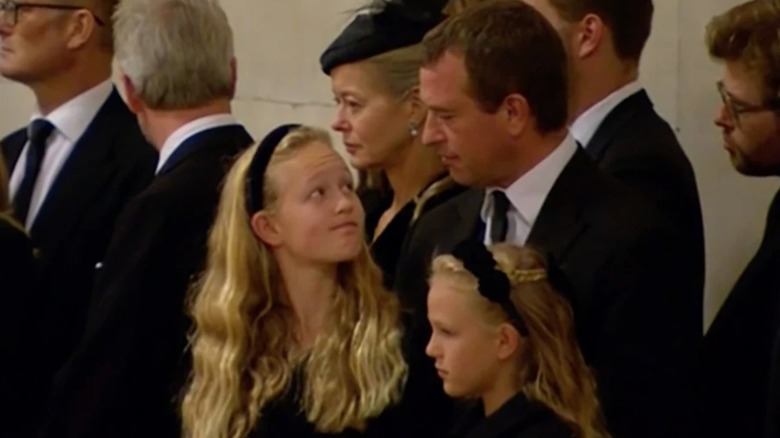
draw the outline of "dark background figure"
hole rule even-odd
[[[580,0],[525,0],[546,16],[563,38],[570,67],[569,123],[572,135],[605,172],[638,191],[671,220],[688,258],[698,277],[698,284],[685,298],[684,304],[692,316],[697,314],[699,326],[703,334],[703,300],[705,269],[704,228],[698,190],[693,168],[669,124],[658,115],[647,93],[639,82],[639,66],[643,50],[651,32],[654,9],[653,0],[637,0],[630,2],[599,0],[584,2]]]
[[[402,298],[424,314],[426,286],[423,281],[432,254],[448,252],[459,241],[475,237],[489,243],[504,241],[535,246],[552,255],[572,285],[570,299],[575,315],[578,337],[587,362],[594,368],[608,428],[617,437],[697,436],[690,408],[694,402],[692,385],[688,380],[701,334],[700,315],[688,306],[690,294],[700,294],[696,262],[686,258],[672,226],[638,193],[601,172],[598,167],[567,132],[566,58],[563,45],[551,25],[537,11],[521,2],[500,1],[466,11],[425,38],[429,63],[421,70],[421,97],[431,111],[423,134],[424,142],[435,146],[456,182],[475,187],[437,208],[417,224],[404,249],[409,261],[399,272],[397,287]]]
[[[157,155],[144,139],[134,118],[111,83],[112,41],[110,20],[115,0],[83,0],[76,6],[64,6],[58,3],[4,9],[0,14],[0,33],[4,50],[0,62],[0,75],[27,86],[35,96],[37,106],[29,127],[17,131],[0,141],[0,148],[10,171],[10,193],[16,218],[31,236],[40,258],[41,287],[30,310],[22,319],[28,322],[20,333],[25,364],[24,389],[15,394],[16,401],[8,406],[6,431],[13,437],[25,437],[37,421],[36,414],[46,395],[53,375],[74,349],[83,332],[97,262],[102,260],[118,215],[128,200],[149,183]]]
[[[763,238],[757,252],[740,277],[716,316],[705,337],[703,364],[708,437],[761,436],[764,428],[771,374],[779,371],[771,369],[772,350],[780,320],[780,191],[770,205]],[[707,44],[710,55],[723,63],[723,76],[717,85],[723,101],[715,122],[722,132],[725,148],[735,169],[746,176],[763,177],[780,177],[780,38],[777,31],[780,26],[780,0],[748,1],[714,18],[707,27]],[[770,412],[770,423],[777,422],[780,411]],[[777,398],[774,394],[769,408],[777,408]],[[778,377],[773,376],[773,389]]]
[[[221,182],[234,157],[253,140],[230,113],[236,81],[232,34],[226,15],[215,1],[147,0],[121,3],[115,15],[117,61],[130,108],[135,113],[147,138],[161,152],[156,175],[151,184],[128,204],[120,216],[97,279],[83,342],[56,376],[40,437],[180,437],[177,396],[189,370],[185,352],[189,322],[185,314],[185,297],[190,284],[205,263],[206,237],[214,216]]]
[[[7,172],[1,153],[0,155],[0,300],[2,304],[3,314],[0,320],[0,361],[3,371],[0,375],[0,406],[12,406],[16,401],[16,395],[26,390],[26,384],[24,376],[26,369],[21,341],[25,338],[24,333],[30,326],[26,318],[30,313],[31,303],[38,292],[37,288],[38,276],[33,244],[22,227],[11,214],[12,210],[8,196],[8,183]],[[5,430],[0,436],[7,435]]]

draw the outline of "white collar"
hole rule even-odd
[[[588,109],[581,115],[576,120],[570,128],[572,134],[582,147],[587,147],[601,124],[608,115],[622,102],[629,97],[642,90],[642,87],[638,81],[634,81],[626,85],[615,91],[599,102]]]
[[[219,127],[232,125],[236,125],[239,123],[233,115],[225,113],[206,116],[187,123],[176,130],[168,137],[161,148],[156,172],[160,171],[166,162],[181,145],[188,139],[197,134],[207,130]]]
[[[113,90],[113,82],[109,79],[86,91],[61,105],[45,117],[38,111],[33,114],[31,121],[38,119],[45,119],[52,123],[60,134],[64,136],[70,143],[76,143],[79,139],[86,131],[100,109],[108,99]]]
[[[563,170],[576,152],[578,147],[573,137],[569,134],[559,146],[543,160],[513,183],[506,189],[492,187],[487,189],[481,212],[482,221],[487,222],[492,214],[492,198],[490,194],[495,191],[503,191],[507,196],[512,206],[522,217],[528,226],[532,227],[549,193]]]

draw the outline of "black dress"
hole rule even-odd
[[[438,176],[425,187],[416,198],[407,203],[393,218],[378,237],[374,240],[375,233],[380,219],[384,212],[390,207],[393,197],[392,191],[366,190],[359,195],[366,213],[366,219],[365,224],[367,241],[371,243],[371,251],[373,259],[383,272],[384,284],[390,290],[394,284],[396,273],[402,263],[401,256],[403,243],[416,222],[428,212],[437,206],[452,198],[463,191],[463,187],[455,183],[445,173]]]
[[[428,372],[430,359],[425,355],[423,349],[413,348],[413,335],[408,330],[404,337],[404,353],[410,372],[399,404],[389,407],[377,417],[368,421],[365,431],[349,429],[337,434],[324,434],[315,431],[313,424],[309,423],[301,408],[300,397],[302,393],[302,373],[297,373],[285,395],[264,409],[258,422],[251,433],[250,438],[379,438],[440,437],[450,430],[454,421],[452,401],[444,394],[441,381],[437,377]],[[404,322],[408,327],[410,322],[407,317]]]
[[[472,407],[466,414],[452,433],[452,438],[574,438],[573,431],[550,409],[540,403],[529,400],[523,393],[518,393],[487,418],[484,415],[484,409],[481,402],[474,403]]]

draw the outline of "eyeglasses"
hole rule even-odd
[[[780,98],[767,101],[764,105],[754,105],[743,102],[733,97],[726,89],[722,81],[717,82],[718,91],[725,107],[731,119],[739,126],[740,115],[748,113],[754,113],[768,111],[780,111]]]
[[[20,10],[26,8],[37,8],[63,10],[86,10],[91,13],[96,23],[100,26],[105,26],[106,23],[93,12],[86,8],[81,6],[71,5],[32,3],[9,1],[0,0],[0,20],[10,26],[14,26],[18,23],[19,13]]]

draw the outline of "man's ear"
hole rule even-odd
[[[230,62],[231,74],[231,99],[234,98],[237,90],[237,57],[232,57]]]
[[[253,215],[250,222],[252,230],[257,237],[269,246],[274,247],[280,246],[282,242],[280,230],[277,221],[265,211],[260,211]]]
[[[592,56],[600,47],[604,43],[604,39],[608,36],[606,27],[602,19],[598,15],[592,13],[587,15],[577,24],[573,26],[574,33],[575,31],[573,44],[575,44],[573,48],[574,56],[583,59]]]
[[[525,129],[528,124],[530,116],[530,107],[526,98],[519,94],[511,94],[506,97],[502,105],[505,116],[509,134],[513,137],[520,135]]]
[[[121,84],[123,88],[126,101],[128,107],[134,114],[138,114],[142,112],[144,108],[144,104],[141,98],[139,97],[134,85],[128,76],[122,73],[120,78]]]
[[[81,48],[87,43],[94,32],[96,32],[96,23],[91,13],[86,10],[78,10],[73,13],[72,18],[68,23],[68,30],[66,38],[66,47],[70,50],[77,50]]]

